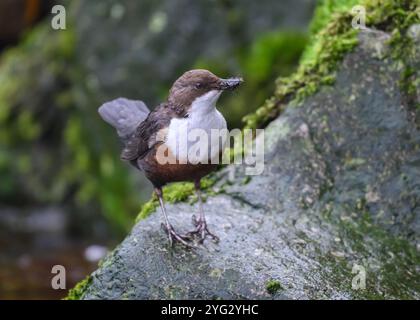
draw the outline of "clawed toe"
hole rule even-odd
[[[197,248],[196,243],[196,238],[198,238],[198,243],[203,243],[207,236],[211,237],[214,242],[219,242],[219,238],[215,235],[209,231],[206,221],[205,216],[203,209],[202,203],[203,201],[201,196],[200,185],[200,179],[194,181],[194,184],[199,202],[200,215],[198,219],[194,214],[192,217],[192,222],[195,227],[193,231],[186,233],[188,234],[182,235],[178,234],[170,223],[166,211],[163,198],[162,187],[156,185],[154,190],[158,198],[159,202],[163,215],[165,219],[165,223],[161,225],[163,229],[168,236],[169,242],[172,247],[174,243],[178,242],[182,244],[188,248]],[[191,241],[194,244],[190,244]]]
[[[193,223],[196,228],[192,231],[188,232],[186,236],[190,239],[194,239],[192,238],[197,237],[199,238],[199,243],[203,243],[206,237],[208,236],[212,238],[214,242],[219,242],[219,238],[215,235],[209,231],[207,224],[205,220],[197,219],[195,215],[193,215],[192,219]]]
[[[199,223],[199,219],[197,219],[196,215],[192,215],[192,224],[196,227],[198,227]]]
[[[192,240],[191,239],[190,237],[183,235],[178,234],[171,225],[166,225],[162,223],[161,226],[162,228],[168,236],[169,242],[172,247],[173,245],[173,244],[177,242],[180,243],[189,248],[193,248],[195,247],[187,242],[188,241]]]

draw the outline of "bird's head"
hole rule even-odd
[[[175,82],[170,90],[168,101],[176,105],[188,108],[199,108],[203,109],[202,111],[210,110],[215,107],[215,105],[222,92],[226,90],[233,90],[239,86],[243,82],[242,78],[237,77],[233,78],[223,79],[218,77],[209,71],[201,69],[197,69],[195,70],[191,70],[185,73],[179,78]]]

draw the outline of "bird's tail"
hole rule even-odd
[[[131,100],[123,98],[119,98],[105,103],[97,110],[102,118],[102,119],[114,127],[117,131],[119,137],[125,142],[126,142],[133,132],[135,131],[139,124],[145,120],[150,112],[145,103],[138,100]]]

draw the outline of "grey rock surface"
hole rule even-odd
[[[264,298],[284,299],[420,298],[419,256],[420,206],[420,131],[398,83],[403,69],[386,56],[388,34],[368,30],[360,34],[360,45],[351,53],[347,54],[339,68],[335,85],[325,87],[299,105],[289,105],[283,114],[265,129],[265,168],[263,174],[252,177],[248,183],[241,166],[227,168],[219,173],[224,192],[215,196],[209,196],[205,205],[210,227],[220,238],[219,245],[207,240],[204,246],[196,250],[187,250],[182,247],[169,248],[165,234],[160,228],[161,214],[154,214],[137,224],[127,237],[91,276],[91,280],[83,295],[83,299],[215,299]],[[169,217],[181,232],[191,229],[190,218],[198,206],[180,203],[168,206]],[[367,288],[352,288],[359,278],[365,271]],[[419,65],[418,52],[411,63]],[[228,182],[233,170],[235,179]]]

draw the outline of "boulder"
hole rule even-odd
[[[378,30],[366,29],[359,32],[357,46],[339,62],[334,84],[321,86],[319,90],[298,103],[291,101],[280,115],[265,128],[265,165],[263,174],[249,177],[244,174],[244,166],[230,166],[217,173],[216,194],[208,195],[205,205],[210,228],[221,238],[218,245],[208,240],[199,249],[189,250],[181,246],[169,247],[165,233],[160,228],[162,217],[159,211],[138,222],[126,239],[107,257],[90,277],[70,294],[70,298],[97,299],[288,299],[420,298],[419,282],[420,184],[420,132],[415,107],[420,102],[414,91],[409,96],[400,82],[409,66],[418,72],[420,59],[418,49],[402,64],[390,54],[390,34]],[[197,205],[183,202],[168,205],[167,210],[175,227],[182,232],[191,229],[191,215],[197,211]],[[418,26],[413,26],[408,33],[416,42],[419,38]]]

